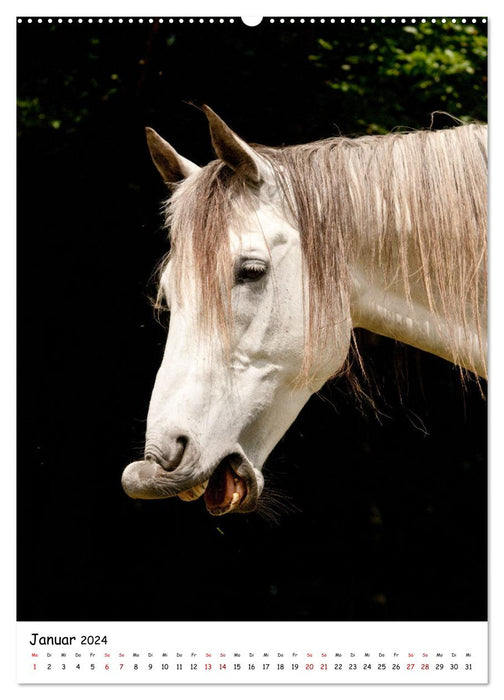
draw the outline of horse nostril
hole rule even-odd
[[[181,463],[185,454],[188,442],[188,438],[184,436],[180,436],[175,439],[175,448],[171,456],[169,470],[175,470]]]
[[[161,441],[146,446],[145,459],[149,461],[154,461],[166,471],[175,471],[182,463],[185,457],[190,451],[191,439],[188,435],[182,434],[176,431],[165,433]]]

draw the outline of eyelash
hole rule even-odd
[[[267,272],[267,266],[263,263],[259,261],[248,261],[240,264],[237,276],[237,282],[251,282],[259,280]]]

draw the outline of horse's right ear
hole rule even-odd
[[[145,127],[148,147],[153,161],[164,181],[168,184],[173,184],[188,177],[192,174],[200,170],[200,167],[178,154],[175,149],[150,127]]]
[[[226,123],[206,104],[202,108],[209,122],[212,143],[217,156],[228,165],[231,169],[240,174],[247,180],[256,185],[261,183],[265,176],[265,172],[268,173],[262,161],[250,146],[228,127]]]

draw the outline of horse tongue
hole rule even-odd
[[[246,489],[244,481],[238,477],[229,464],[228,460],[224,460],[218,467],[212,476],[208,484],[204,497],[207,508],[211,513],[220,514],[227,512],[237,505],[246,494]]]

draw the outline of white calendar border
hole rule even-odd
[[[15,576],[15,542],[12,536],[15,529],[15,509],[12,496],[15,492],[15,437],[14,415],[15,395],[14,378],[15,360],[13,344],[15,317],[13,305],[14,281],[15,181],[15,148],[12,137],[15,132],[15,117],[12,102],[15,91],[15,75],[13,71],[14,39],[13,17],[17,14],[69,14],[69,2],[32,2],[4,2],[1,9],[0,44],[6,53],[3,60],[2,121],[2,190],[7,206],[4,210],[0,262],[2,268],[0,276],[3,329],[2,355],[0,364],[2,393],[2,429],[4,492],[7,491],[2,510],[3,563],[8,572],[3,578],[1,605],[0,661],[2,668],[0,688],[8,691],[8,697],[25,697],[35,690],[38,698],[89,697],[89,688],[82,686],[21,687],[15,685]],[[491,338],[490,437],[491,441],[490,462],[490,574],[490,685],[477,687],[455,687],[457,697],[500,697],[504,688],[504,666],[498,654],[504,647],[504,604],[500,592],[504,590],[502,559],[497,536],[504,528],[502,503],[504,454],[498,438],[502,428],[502,411],[499,398],[504,390],[504,383],[498,361],[503,354],[498,302],[491,302]],[[145,0],[141,4],[127,0],[120,3],[75,0],[71,6],[71,14],[95,15],[101,13],[113,16],[121,13],[176,16],[192,14],[199,16],[273,15],[300,16],[307,14],[314,16],[347,15],[346,7],[335,7],[334,3],[251,0],[239,3],[220,0],[205,4],[188,0],[183,3]],[[502,7],[493,2],[470,3],[464,0],[443,5],[429,0],[417,4],[418,10],[399,2],[373,3],[369,1],[351,5],[356,15],[400,16],[407,9],[407,14],[433,16],[452,14],[457,17],[474,14],[488,16],[491,39],[490,75],[496,78],[503,63],[502,43],[499,34],[502,23]],[[498,124],[503,105],[500,95],[494,90],[490,103],[491,158],[491,227],[495,233],[502,229],[502,212],[498,206],[504,174],[499,160],[504,150]],[[491,299],[500,300],[504,293],[502,286],[504,280],[498,265],[504,258],[502,238],[494,235],[491,239],[490,260]],[[373,687],[373,697],[377,699],[425,694],[423,686],[397,686]],[[131,686],[107,686],[107,697],[116,693],[118,698],[138,697],[138,688]],[[205,699],[236,694],[236,687],[204,687]],[[306,698],[306,688],[289,686],[284,694],[290,698]],[[194,686],[177,686],[176,698],[194,697]],[[449,688],[428,686],[429,696],[445,698]],[[344,697],[360,697],[362,686],[344,687]],[[245,698],[258,694],[254,686],[242,686],[239,694]],[[149,693],[166,697],[166,687],[149,687]],[[334,697],[334,688],[316,687],[316,693]],[[283,691],[277,686],[275,692]],[[101,688],[92,691],[100,693]]]

